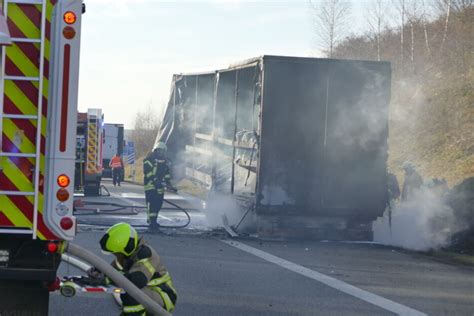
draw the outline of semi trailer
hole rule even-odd
[[[266,55],[234,64],[225,69],[201,73],[177,74],[173,76],[171,95],[156,141],[167,142],[170,159],[173,163],[174,178],[192,183],[189,193],[198,192],[203,200],[209,202],[213,197],[230,198],[236,202],[243,215],[250,214],[242,221],[261,237],[278,238],[305,237],[319,239],[372,239],[371,222],[383,214],[386,205],[387,147],[391,70],[389,62],[380,62],[273,56]]]

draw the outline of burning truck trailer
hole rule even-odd
[[[245,226],[248,233],[256,233],[261,237],[272,238],[347,239],[372,240],[371,222],[383,215],[387,202],[387,147],[391,73],[390,63],[380,62],[270,56],[266,55],[233,65],[228,68],[207,73],[173,75],[171,96],[156,140],[167,143],[175,179],[183,179],[192,184],[190,192],[201,192],[201,197],[209,204],[213,198],[230,199],[239,205],[239,217],[249,214],[244,219],[230,222],[240,230]]]

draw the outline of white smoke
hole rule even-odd
[[[235,226],[239,223],[242,218],[244,214],[244,210],[240,207],[234,197],[230,195],[226,195],[213,193],[206,201],[203,211],[206,216],[207,221],[210,228],[214,228],[223,227],[225,223],[224,222],[230,226]]]
[[[385,212],[384,216],[380,218],[373,223],[374,240],[383,244],[395,246],[418,251],[436,250],[448,245],[452,236],[466,228],[467,224],[456,220],[453,210],[447,205],[443,198],[436,190],[423,187],[415,194],[413,199],[403,202],[394,206],[392,210],[391,228],[389,222],[388,208]]]

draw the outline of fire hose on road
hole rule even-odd
[[[84,215],[99,215],[107,213],[110,213],[130,208],[135,210],[140,209],[146,209],[146,206],[128,205],[121,204],[115,203],[94,201],[94,202],[83,203],[83,206],[87,205],[89,207],[94,205],[97,206],[108,206],[114,208],[99,213],[81,214]],[[160,225],[161,228],[174,228],[172,229],[186,228],[191,222],[191,218],[187,209],[184,208],[175,203],[174,203],[167,199],[164,199],[164,202],[169,203],[167,204],[174,206],[178,210],[184,213],[187,218],[187,222],[183,224],[179,225]],[[82,207],[77,207],[78,210],[86,210],[93,211],[97,209],[87,209]],[[132,215],[136,215],[137,213],[133,211]],[[92,223],[87,225],[93,225]],[[124,214],[119,214],[122,215]],[[138,225],[133,225],[136,226]]]

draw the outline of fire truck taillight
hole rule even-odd
[[[71,11],[68,11],[64,13],[63,18],[65,23],[70,25],[75,23],[77,19],[77,17],[75,13]]]
[[[72,228],[74,224],[73,220],[69,217],[63,217],[60,221],[60,225],[62,229],[67,230],[71,229]]]
[[[53,292],[60,289],[61,285],[61,282],[59,278],[57,276],[56,279],[52,282],[50,282],[47,286],[48,290],[51,292]]]
[[[58,190],[56,194],[57,199],[61,202],[64,202],[68,200],[70,195],[68,191],[66,189],[62,188]]]
[[[56,207],[56,213],[60,216],[64,216],[68,214],[69,210],[69,208],[63,203],[59,203]]]
[[[58,185],[63,188],[67,187],[70,183],[70,179],[67,175],[63,174],[62,174],[58,176],[57,181]]]
[[[47,251],[50,253],[56,253],[58,249],[58,247],[57,243],[53,242],[49,242],[47,245]]]
[[[75,29],[74,28],[70,26],[66,26],[63,30],[63,35],[65,39],[71,40],[75,37],[76,33]]]

